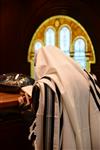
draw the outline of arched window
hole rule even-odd
[[[85,41],[81,38],[79,38],[75,40],[74,45],[74,60],[77,62],[81,65],[83,69],[86,69],[86,59],[85,55],[86,47]]]
[[[70,55],[70,30],[68,28],[64,26],[64,27],[61,28],[59,32],[59,46],[61,49],[62,50],[63,50],[66,55]]]
[[[54,46],[55,44],[55,33],[53,29],[49,27],[46,31],[45,34],[45,45],[50,45]]]
[[[34,49],[36,54],[37,53],[39,48],[43,47],[42,46],[42,43],[38,41],[34,44]]]
[[[31,77],[35,76],[34,75],[34,62],[33,64],[34,58],[35,55],[34,55],[41,46],[50,45],[54,45],[60,48],[65,54],[65,55],[69,55],[71,57],[83,67],[81,68],[85,68],[89,73],[91,69],[91,64],[95,63],[95,54],[93,46],[90,38],[88,34],[84,28],[79,22],[72,18],[68,16],[57,15],[59,16],[54,16],[49,18],[42,23],[33,35],[32,39],[29,46],[28,55],[28,62],[30,62],[31,69]]]
[[[38,50],[42,47],[42,43],[40,41],[36,41],[36,43],[34,45],[34,57],[35,55],[34,60],[34,66],[36,62],[35,58],[36,60],[36,56],[38,52]]]

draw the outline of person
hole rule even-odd
[[[70,150],[74,149],[75,150],[92,150],[100,149],[100,144],[99,140],[100,136],[100,126],[99,128],[100,120],[100,90],[98,85],[97,87],[96,81],[90,74],[85,71],[71,58],[67,56],[58,48],[54,46],[46,46],[39,49],[36,60],[35,75],[36,79],[34,85],[30,88],[32,89],[27,91],[28,87],[23,88],[28,95],[28,91],[31,91],[30,98],[31,96],[31,104],[35,117],[29,129],[30,131],[28,139],[32,141],[34,149],[39,150]]]

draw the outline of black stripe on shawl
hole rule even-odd
[[[51,82],[51,78],[47,76],[43,76],[42,79],[44,78],[50,80]]]
[[[62,108],[61,96],[60,92],[56,84],[55,85],[58,98],[59,106],[60,111],[59,109],[60,113],[59,111],[60,117],[60,129],[59,136],[60,142],[60,146],[59,150],[62,150],[62,140],[61,135],[62,137],[61,133],[62,135],[63,122],[63,112],[61,106]],[[46,76],[42,77],[45,78],[51,81],[51,78]],[[53,150],[53,147],[52,148],[49,150]],[[54,120],[53,119],[53,124],[54,124]],[[53,126],[54,129],[54,125]],[[53,142],[52,145],[53,146]],[[53,138],[52,139],[53,141]],[[48,150],[48,149],[47,148],[47,150]]]
[[[36,84],[33,88],[32,93],[32,104],[33,112],[36,118],[36,113],[38,109],[39,103],[40,89]]]
[[[100,87],[99,87],[98,81],[94,79],[93,75],[92,74],[90,74],[86,70],[84,70],[87,74],[89,78],[89,81],[90,81],[90,91],[96,104],[98,109],[99,109],[100,112],[100,106],[98,100],[97,100],[97,97],[98,97],[98,99],[100,99],[100,93],[99,93]],[[94,89],[92,87],[94,87]],[[97,89],[98,86],[98,89]],[[99,89],[99,90],[98,89]],[[94,92],[95,91],[95,92]]]
[[[94,91],[90,85],[90,91],[94,99],[97,106],[100,112],[100,106],[95,95]]]
[[[60,130],[59,134],[60,144],[60,150],[62,150],[62,144],[61,137],[63,125],[63,111],[60,109],[62,104],[61,99],[61,95],[59,90],[56,84],[55,83],[56,87],[56,90],[58,98],[59,104],[60,113],[59,111],[60,115]]]
[[[95,89],[96,93],[100,100],[100,94],[96,87],[97,85],[100,90],[100,88],[97,83],[97,80],[95,83],[95,81],[91,76],[90,74],[89,76],[90,80],[92,83]]]
[[[98,97],[98,99],[100,99],[100,93],[99,93],[99,90],[100,90],[99,86],[98,86],[98,84],[97,84],[97,79],[95,83],[95,80],[92,75],[89,74],[90,81],[91,83],[90,83],[90,91],[100,112],[100,105],[99,105],[99,102],[98,102],[97,97]],[[93,87],[94,87],[94,90]],[[97,88],[98,87],[98,89]],[[98,89],[99,89],[99,90]]]
[[[45,106],[44,111],[43,126],[43,150],[53,150],[53,144],[54,128],[54,110],[55,96],[54,92],[50,88],[48,85],[44,84],[45,92]]]

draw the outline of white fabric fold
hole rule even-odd
[[[64,114],[64,119],[63,138],[63,150],[71,149],[82,150],[90,150],[91,148],[90,136],[89,125],[88,111],[89,103],[89,89],[88,80],[86,75],[79,65],[74,62],[70,57],[64,55],[61,51],[61,50],[55,47],[49,46],[47,46],[40,49],[37,55],[36,68],[36,73],[37,81],[41,80],[42,77],[47,76],[51,78],[57,85],[60,91],[62,98],[62,102],[64,109],[63,108]]]
[[[91,100],[90,96],[89,81],[88,76],[74,60],[68,56],[65,56],[61,50],[59,48],[51,46],[46,46],[38,50],[35,70],[35,74],[37,81],[34,83],[39,85],[41,94],[39,102],[40,102],[40,106],[37,113],[37,118],[35,119],[40,121],[36,124],[41,124],[42,120],[42,115],[38,115],[38,113],[44,104],[43,99],[44,95],[43,94],[43,84],[46,83],[49,87],[50,85],[51,89],[55,91],[55,88],[53,84],[44,79],[41,79],[45,76],[50,77],[56,84],[59,89],[62,98],[63,116],[64,120],[62,134],[62,142],[63,140],[62,146],[62,150],[90,150],[94,147],[94,150],[100,150],[95,148],[97,146],[93,146],[94,145],[92,144],[96,144],[99,142],[93,142],[93,134],[96,135],[90,129],[90,126],[92,130],[96,127],[90,125],[90,123],[93,123],[93,119],[91,114],[89,114],[93,111],[91,107],[95,110],[94,106],[92,106],[92,102],[89,101]],[[37,143],[35,143],[37,148],[37,150],[40,150],[42,146],[42,128],[38,125],[35,130],[37,134]],[[60,148],[56,147],[52,150],[60,150],[58,149]],[[91,138],[91,133],[93,133],[92,136],[92,141]],[[100,118],[99,121],[100,123]]]

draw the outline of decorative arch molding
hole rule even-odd
[[[55,46],[60,47],[60,35],[61,29],[65,27],[65,28],[69,29],[70,33],[70,44],[69,55],[74,58],[75,51],[75,47],[74,45],[76,41],[76,40],[80,39],[84,41],[85,47],[85,57],[83,58],[86,58],[86,69],[89,73],[91,70],[91,64],[95,63],[96,59],[95,58],[95,54],[94,50],[93,45],[90,38],[88,34],[84,28],[79,22],[72,18],[68,16],[58,15],[57,16],[53,16],[44,21],[38,28],[36,31],[33,35],[29,46],[28,53],[28,61],[30,64],[31,77],[34,77],[34,58],[36,50],[35,47],[36,43],[39,42],[41,43],[41,46],[45,46],[46,45],[46,41],[45,36],[47,32],[48,29],[52,29],[53,32],[55,36]]]

